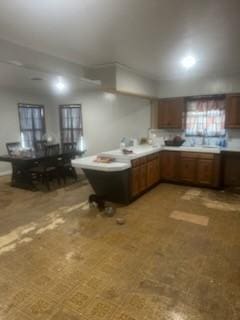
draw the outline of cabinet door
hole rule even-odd
[[[197,160],[193,158],[181,158],[180,175],[180,177],[181,181],[189,183],[195,183],[196,181],[196,162]]]
[[[160,165],[159,156],[155,156],[157,157],[154,160],[154,184],[158,183],[160,179]]]
[[[240,95],[229,95],[226,100],[226,118],[225,127],[228,128],[240,128]]]
[[[158,114],[158,128],[182,128],[183,126],[184,105],[184,100],[181,98],[175,98],[173,99],[167,99],[161,100],[159,101]]]
[[[197,172],[198,170],[197,181],[198,183],[204,185],[209,185],[209,186],[213,185],[214,179],[214,170],[213,166],[214,162],[212,159],[199,159],[198,161],[198,165]]]
[[[182,128],[183,126],[183,118],[184,104],[184,100],[181,98],[176,98],[178,99],[173,99],[169,100],[168,107],[168,127],[173,128]]]
[[[154,183],[154,162],[153,160],[149,160],[147,164],[147,186],[148,188],[152,186]]]
[[[136,166],[138,167],[133,167],[132,170],[132,196],[135,196],[139,194],[140,192],[140,181],[141,173],[140,166]]]
[[[142,164],[140,168],[140,192],[142,192],[146,190],[147,188],[147,164]]]
[[[164,100],[160,101],[159,100],[158,111],[158,128],[166,128],[168,125],[168,102]]]
[[[178,152],[166,151],[165,150],[162,154],[161,159],[161,175],[164,180],[172,181],[176,181],[177,179],[178,173],[177,175],[178,156]]]
[[[240,185],[240,165],[239,167],[240,159],[240,154],[238,153],[232,153],[234,154],[224,155],[224,186],[229,187],[239,187]]]

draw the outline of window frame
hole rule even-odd
[[[212,95],[196,96],[186,97],[185,100],[185,121],[184,119],[185,125],[184,132],[186,137],[191,137],[195,138],[199,137],[214,138],[222,138],[226,137],[227,133],[225,127],[225,134],[223,135],[218,135],[192,134],[188,134],[186,133],[187,129],[187,121],[188,105],[187,107],[188,102],[192,101],[201,100],[223,100],[224,102],[225,120],[225,125],[226,123],[226,95],[222,94],[218,95]]]
[[[71,134],[71,141],[68,141],[72,143],[74,142],[74,136],[73,132],[75,131],[79,131],[80,132],[80,136],[83,137],[83,126],[82,109],[82,105],[80,104],[61,104],[63,105],[59,105],[59,113],[60,131],[61,145],[63,145],[65,143],[63,134],[64,130],[70,130]],[[65,109],[69,109],[71,110],[75,108],[80,109],[80,120],[81,126],[79,129],[73,128],[73,124],[72,117],[71,118],[71,128],[63,128],[63,121],[62,110]]]
[[[38,141],[36,138],[36,132],[41,130],[43,135],[46,134],[46,129],[45,110],[45,106],[40,104],[26,103],[18,103],[18,114],[19,122],[20,134],[22,134],[24,132],[33,132],[33,148],[35,145],[36,141]],[[20,110],[21,108],[22,107],[32,109],[39,109],[41,110],[42,118],[41,116],[42,122],[42,130],[38,129],[37,130],[34,126],[33,112],[32,115],[32,119],[31,117],[32,125],[32,129],[25,129],[22,127]]]

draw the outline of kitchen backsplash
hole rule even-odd
[[[200,145],[204,142],[202,137],[193,137],[185,136],[185,132],[181,130],[171,129],[166,130],[162,129],[151,129],[150,131],[150,135],[151,139],[155,135],[157,136],[154,138],[156,143],[162,141],[173,138],[177,135],[182,137],[182,138],[186,140],[184,144],[186,146],[191,146],[194,142],[196,145]],[[233,130],[228,129],[226,133],[225,139],[228,147],[233,147],[231,148],[239,147],[240,149],[240,130],[236,129],[231,129]],[[205,139],[205,143],[215,146],[215,145],[219,145],[219,141],[224,138],[208,137],[206,138]]]

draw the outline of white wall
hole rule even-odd
[[[170,81],[160,81],[158,88],[158,97],[162,98],[169,97],[191,96],[196,95],[218,94],[225,93],[233,93],[240,92],[240,74],[236,74],[234,75],[224,76],[203,78],[174,80]]]
[[[118,63],[112,63],[114,64],[105,65],[98,67],[88,69],[85,75],[91,79],[100,80],[102,84],[102,90],[110,90],[121,93],[127,93],[135,95],[143,96],[148,97],[156,97],[158,88],[158,82],[154,80],[148,78],[132,69],[122,65]]]
[[[24,102],[28,103],[32,103],[41,104],[45,105],[46,127],[49,132],[52,132],[52,128],[55,128],[53,115],[49,106],[48,100],[42,95],[32,95],[28,92],[23,92],[11,89],[0,89],[0,155],[7,153],[5,144],[8,142],[20,141],[20,134],[18,114],[18,103]],[[4,162],[0,162],[0,175],[10,170],[10,165]]]
[[[140,137],[147,136],[148,130],[150,126],[150,101],[146,99],[136,97],[112,94],[98,91],[92,91],[90,92],[80,93],[71,97],[55,99],[53,107],[55,111],[55,119],[57,119],[56,125],[58,126],[58,105],[66,103],[78,103],[82,105],[84,137],[87,145],[87,154],[90,155],[103,151],[107,151],[113,149],[118,148],[120,143],[121,138],[125,136],[130,137]]]
[[[94,90],[95,91],[82,92],[66,97],[47,97],[43,95],[32,95],[28,92],[24,92],[11,89],[0,89],[0,154],[6,154],[6,142],[20,141],[20,135],[17,103],[21,102],[41,104],[45,105],[45,112],[47,133],[52,136],[58,141],[60,141],[59,126],[59,120],[58,105],[63,104],[78,103],[82,105],[84,137],[87,144],[87,154],[91,155],[103,151],[118,148],[122,136],[137,137],[147,136],[148,130],[150,126],[150,101],[146,99],[131,96],[117,95]],[[0,175],[7,173],[11,168],[9,164],[0,161]]]
[[[116,90],[124,92],[130,92],[128,93],[143,95],[151,97],[155,97],[157,94],[158,83],[155,81],[147,78],[130,70],[129,68],[119,65],[117,66],[116,81]]]

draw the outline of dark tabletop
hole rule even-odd
[[[43,160],[49,158],[53,158],[67,156],[67,155],[72,156],[80,155],[83,153],[81,152],[67,152],[59,151],[61,152],[50,155],[46,155],[46,153],[42,152],[32,152],[28,154],[24,155],[4,155],[0,156],[0,161],[3,162],[18,162],[27,161],[38,161]]]

